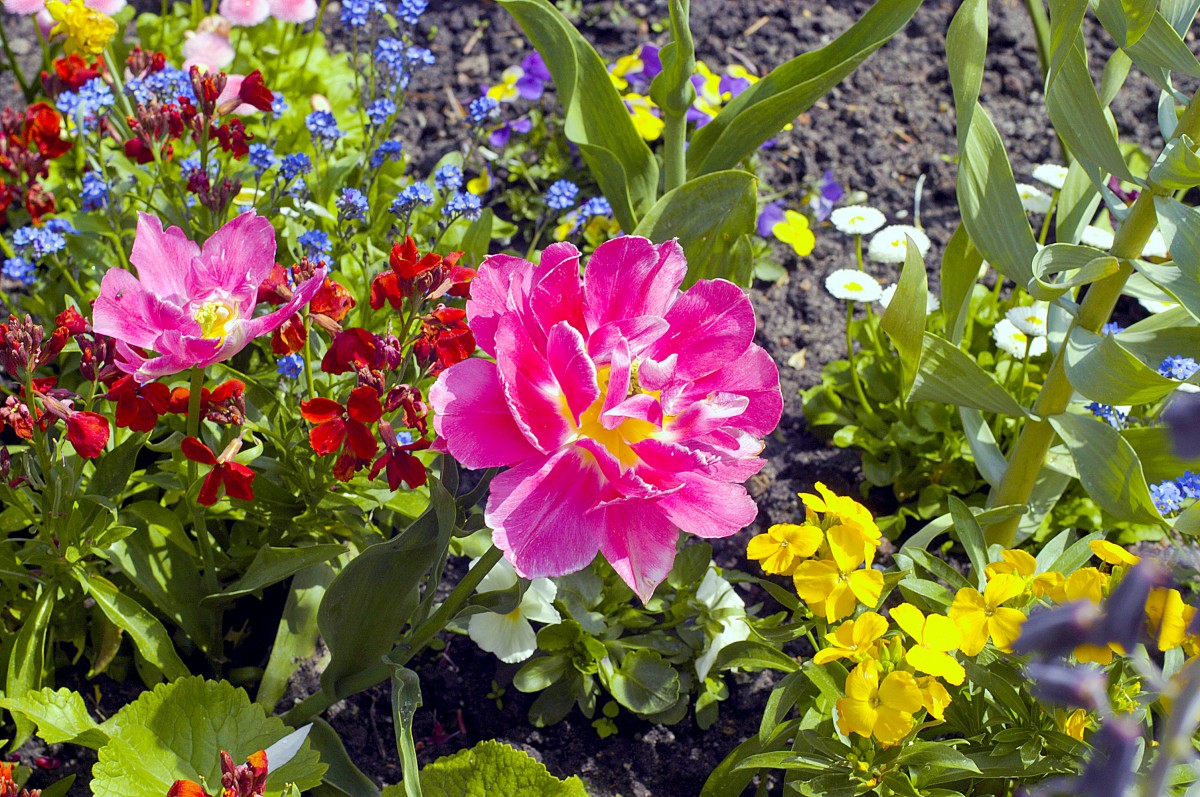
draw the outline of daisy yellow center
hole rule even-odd
[[[610,368],[606,366],[599,369],[597,374],[601,395],[581,414],[577,431],[578,436],[589,438],[601,444],[620,462],[622,469],[626,469],[638,463],[640,459],[632,449],[633,445],[646,439],[659,430],[658,426],[650,422],[632,418],[626,418],[613,429],[606,429],[601,420],[610,377]],[[638,383],[635,364],[632,376],[628,396],[644,392]]]
[[[223,302],[217,301],[209,301],[201,305],[194,315],[194,320],[201,326],[201,337],[208,339],[224,340],[231,333],[233,324],[238,318],[238,314],[235,308]]]
[[[846,284],[846,288],[850,290],[857,291],[863,290],[861,283],[851,281]]]

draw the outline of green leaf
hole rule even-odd
[[[981,526],[969,509],[960,499],[952,495],[948,499],[950,513],[953,519],[956,533],[972,565],[976,581],[982,586],[984,576],[984,569],[988,563],[987,546]]]
[[[975,248],[965,228],[960,224],[955,230],[944,252],[940,271],[942,311],[945,318],[950,341],[956,345],[961,342],[969,312],[971,295],[984,259]]]
[[[1152,403],[1174,392],[1179,383],[1175,380],[1162,376],[1131,353],[1112,335],[1098,335],[1076,326],[1071,332],[1065,344],[1064,360],[1065,372],[1072,386],[1083,396],[1102,403],[1118,405]]]
[[[836,661],[821,665],[816,664],[810,660],[803,665],[802,671],[815,686],[826,700],[831,702],[841,698],[843,694],[840,684],[844,684],[847,673],[845,667]]]
[[[658,192],[659,166],[651,151],[638,133],[618,93],[612,83],[604,62],[580,33],[549,0],[500,0],[501,5],[512,14],[544,60],[553,78],[565,118],[564,133],[577,146],[623,229],[635,229],[641,216],[654,204]]]
[[[918,741],[904,747],[894,764],[917,768],[920,772],[916,776],[921,781],[921,775],[945,771],[958,771],[970,773],[979,773],[979,769],[974,762],[945,741],[931,742]]]
[[[928,292],[928,284],[924,261],[916,245],[909,237],[906,249],[906,257],[893,299],[883,313],[880,326],[888,335],[899,354],[902,367],[902,392],[907,393],[911,390],[919,369],[926,323],[926,311]]]
[[[53,582],[42,588],[42,594],[24,617],[13,640],[7,668],[5,694],[21,696],[41,686],[45,667],[45,653],[47,634],[58,588]],[[26,740],[32,731],[32,724],[22,717],[15,717],[16,730],[13,742],[18,746]]]
[[[170,681],[189,676],[189,671],[177,654],[169,636],[159,620],[134,599],[124,594],[111,582],[100,576],[73,571],[74,575],[109,620],[127,633],[144,659],[158,670]]]
[[[339,735],[324,719],[315,718],[309,736],[309,741],[313,749],[318,753],[321,763],[327,767],[323,775],[323,783],[350,797],[380,797],[380,791],[376,784],[357,767],[350,758]]]
[[[629,710],[639,714],[653,714],[667,710],[679,700],[681,686],[678,672],[655,651],[642,649],[629,652],[619,666],[609,672],[606,684],[617,702]]]
[[[283,548],[266,545],[260,548],[253,561],[242,576],[219,594],[206,597],[204,601],[208,603],[218,603],[251,593],[260,594],[262,589],[284,580],[309,567],[325,562],[346,552],[346,548],[338,543],[291,548]]]
[[[524,753],[494,740],[479,742],[475,747],[441,758],[425,767],[421,772],[420,781],[425,797],[587,797],[588,793],[582,781],[575,775],[563,781],[551,775],[545,766]]]
[[[176,779],[205,780],[210,784],[220,783],[220,750],[227,750],[238,764],[258,750],[263,750],[292,732],[279,718],[268,717],[260,706],[252,704],[244,691],[224,682],[207,681],[196,676],[161,685],[124,707],[101,727],[112,737],[99,751],[99,759],[93,770],[92,792],[95,797],[163,797]],[[325,768],[307,742],[300,752],[282,768],[270,770],[265,795],[279,795],[290,781],[303,791],[318,786]]]
[[[691,80],[695,67],[694,41],[690,29],[690,0],[670,0],[669,11],[671,41],[658,52],[663,70],[651,81],[651,99],[666,113],[685,114],[695,100],[696,92]]]
[[[485,208],[477,219],[471,222],[464,234],[460,245],[463,251],[463,264],[477,267],[488,253],[488,249],[491,243],[493,223],[495,217],[492,208]]]
[[[1118,260],[1114,257],[1102,255],[1095,249],[1086,246],[1058,243],[1046,247],[1038,252],[1033,261],[1033,277],[1028,286],[1029,291],[1037,300],[1048,301],[1056,299],[1078,286],[1094,282],[1116,273],[1120,268]],[[1046,278],[1061,273],[1064,278],[1051,281]]]
[[[785,672],[793,672],[799,669],[796,660],[774,646],[751,640],[745,640],[730,644],[720,651],[713,666],[713,671],[723,671],[734,668],[754,671],[773,669]]]
[[[1133,449],[1117,431],[1104,422],[1088,417],[1066,414],[1050,417],[1050,422],[1069,449],[1080,476],[1080,482],[1091,497],[1102,509],[1120,519],[1161,525],[1163,521],[1151,498],[1141,466]]]
[[[753,262],[748,246],[738,246],[754,232],[756,216],[756,177],[746,171],[730,170],[706,175],[689,181],[661,197],[640,221],[633,234],[644,236],[657,243],[677,237],[688,261],[687,285],[699,279],[723,278],[744,286],[749,284],[752,274]]]
[[[329,584],[336,574],[329,565],[323,563],[300,571],[293,579],[268,662],[254,699],[268,711],[273,710],[286,691],[288,682],[301,663],[315,653],[319,631],[317,619],[319,606]]]
[[[909,22],[922,0],[889,0],[873,4],[856,23],[832,42],[819,50],[805,53],[777,67],[726,105],[718,114],[692,137],[687,154],[688,174],[693,177],[732,168],[754,153],[757,148],[820,99]]]
[[[1170,190],[1185,190],[1200,184],[1200,155],[1197,154],[1195,142],[1187,135],[1183,135],[1168,142],[1159,158],[1152,167],[1149,174],[1150,183],[1158,187]]]
[[[1200,6],[1200,0],[1162,0],[1160,12],[1178,34],[1183,35],[1188,31]]]
[[[1055,218],[1056,238],[1062,242],[1074,242],[1079,240],[1084,230],[1094,219],[1101,200],[1100,192],[1091,180],[1080,162],[1076,161],[1070,165],[1064,186],[1059,195],[1059,200]]]
[[[926,332],[920,361],[921,366],[908,397],[909,401],[922,399],[968,407],[1015,417],[1025,416],[1026,412],[992,376],[986,372],[968,355],[941,337]]]
[[[57,690],[46,688],[39,690],[29,691],[19,697],[0,697],[0,706],[14,714],[18,714],[36,725],[38,736],[48,744],[70,743],[96,750],[109,738],[88,713],[82,695],[65,687]]]
[[[414,671],[402,665],[388,660],[392,667],[391,686],[391,699],[397,747],[401,763],[404,789],[407,797],[422,797],[422,790],[413,732],[413,724],[417,710],[423,703],[419,679]]]
[[[1184,205],[1171,197],[1155,197],[1155,207],[1163,236],[1175,264],[1183,278],[1180,282],[1185,286],[1182,290],[1172,291],[1196,318],[1200,318],[1200,292],[1194,287],[1200,283],[1200,211]],[[1165,273],[1165,268],[1147,275]],[[1162,285],[1170,291],[1173,285]]]
[[[990,428],[979,411],[968,407],[958,407],[965,436],[980,475],[992,486],[999,484],[1007,467],[1007,460],[1000,449]]]
[[[1097,4],[1097,15],[1120,47],[1126,48],[1137,42],[1149,27],[1157,10],[1158,0],[1100,0]]]

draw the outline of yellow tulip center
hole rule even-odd
[[[224,302],[216,301],[204,302],[194,315],[194,319],[201,327],[201,337],[208,339],[224,340],[231,333],[233,324],[238,320],[237,310]]]
[[[599,397],[581,415],[577,430],[579,437],[589,438],[600,443],[619,461],[623,470],[640,463],[640,459],[631,446],[648,438],[660,429],[655,423],[627,417],[613,429],[606,428],[601,420],[610,379],[610,368],[605,366],[598,369]],[[634,364],[628,397],[644,392],[638,383],[636,365]]]

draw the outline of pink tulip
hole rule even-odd
[[[277,19],[285,22],[298,23],[307,22],[315,18],[318,12],[317,0],[268,0],[271,15]]]
[[[212,32],[197,32],[188,37],[182,47],[183,60],[182,69],[186,72],[193,66],[198,66],[203,72],[219,72],[234,61],[235,51],[227,36]]]
[[[440,446],[469,468],[510,467],[493,480],[485,514],[496,544],[520,575],[530,578],[562,575],[586,567],[600,551],[644,602],[672,567],[679,529],[706,538],[728,537],[754,521],[758,509],[741,484],[761,468],[762,439],[775,428],[783,412],[778,370],[767,353],[752,342],[756,322],[750,302],[740,288],[726,281],[702,281],[680,293],[687,263],[676,241],[656,246],[644,238],[625,236],[598,246],[580,279],[578,250],[564,242],[545,249],[539,266],[508,255],[489,256],[480,267],[467,308],[469,324],[480,347],[496,360],[470,359],[445,370],[430,391]]]
[[[36,14],[44,9],[45,4],[45,0],[3,0],[3,7],[6,12],[10,14],[23,15],[31,15]]]
[[[253,317],[259,287],[273,267],[276,247],[274,230],[267,220],[250,212],[236,217],[210,237],[201,248],[187,238],[178,227],[163,230],[160,219],[145,213],[140,214],[130,261],[138,270],[138,277],[119,267],[106,271],[94,309],[94,330],[117,339],[118,367],[144,383],[194,367],[204,367],[233,357],[255,338],[273,332],[313,297],[325,278],[324,267],[295,288],[291,301],[265,316]],[[155,350],[160,356],[145,356],[136,349]]]
[[[270,13],[270,7],[267,0],[221,0],[218,13],[234,25],[246,27],[257,25],[266,20]]]

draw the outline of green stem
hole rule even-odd
[[[12,50],[8,39],[6,30],[4,25],[0,25],[0,41],[14,76],[20,86],[26,102],[31,102],[33,99],[33,93],[30,85],[27,81],[15,55]],[[35,28],[37,23],[34,21]]]
[[[847,301],[846,336],[847,356],[852,384],[856,395],[864,411],[873,416],[873,413],[864,392],[861,382],[857,373],[853,336],[851,327],[854,313],[854,303]]]
[[[1051,41],[1051,32],[1050,21],[1043,0],[1024,0],[1034,28],[1037,49],[1043,81],[1048,72],[1050,62],[1049,57]]]
[[[683,185],[686,179],[686,112],[675,113],[663,110],[664,126],[663,132],[665,173],[664,178],[664,194]]]
[[[206,527],[205,510],[197,501],[191,503],[194,530],[201,552],[203,567],[203,577],[206,593],[210,596],[219,592],[219,587],[212,544]],[[204,375],[204,368],[197,367],[192,370],[187,421],[187,436],[198,438],[201,419],[201,404]],[[189,490],[196,484],[198,477],[198,463],[188,458],[188,480]]]
[[[322,0],[314,25],[307,50],[300,71],[302,75],[306,70],[314,48],[317,37],[321,30],[328,3],[328,0]],[[358,48],[355,48],[356,53]]]
[[[1038,243],[1044,246],[1047,238],[1052,218],[1054,216],[1061,193],[1060,189],[1055,189],[1053,192],[1050,206],[1045,215],[1044,221],[1039,234]]]

